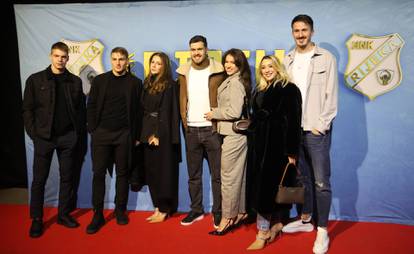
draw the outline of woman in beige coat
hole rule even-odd
[[[222,60],[226,73],[226,78],[218,88],[218,107],[214,108],[209,112],[205,114],[207,120],[217,119],[218,123],[217,130],[223,137],[221,164],[221,179],[222,183],[221,187],[222,197],[222,218],[219,227],[214,231],[209,233],[213,235],[223,235],[247,217],[245,203],[246,169],[247,141],[246,135],[235,133],[232,129],[233,122],[241,118],[245,99],[249,100],[251,92],[251,74],[247,60],[243,52],[238,49],[229,49],[224,55]]]

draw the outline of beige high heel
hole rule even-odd
[[[273,242],[277,236],[281,237],[282,235],[283,224],[281,223],[277,223],[271,227],[270,232],[270,236],[269,243]]]
[[[153,214],[145,219],[148,221],[152,220],[152,218],[153,218],[157,216],[158,216],[159,212],[159,209],[156,207]]]
[[[271,239],[270,232],[271,231],[259,231],[257,235],[256,236],[256,240],[246,249],[249,250],[259,250],[264,248],[267,243],[269,243],[270,237]]]
[[[149,223],[159,223],[165,221],[165,220],[168,216],[168,214],[167,213],[157,212],[159,213],[155,216],[151,218],[153,219],[149,220]]]

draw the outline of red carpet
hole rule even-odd
[[[45,219],[46,229],[44,235],[37,239],[29,239],[28,232],[31,222],[28,216],[28,207],[15,205],[0,205],[0,254],[13,254],[28,253],[32,254],[49,253],[63,254],[98,253],[178,253],[182,254],[191,253],[228,253],[312,253],[312,247],[316,232],[285,235],[262,250],[254,252],[248,252],[244,250],[255,238],[255,224],[240,228],[223,237],[211,236],[207,234],[212,228],[212,221],[210,215],[190,226],[181,226],[179,222],[184,217],[183,213],[176,215],[162,223],[156,224],[149,224],[144,220],[151,212],[133,212],[129,214],[131,224],[120,227],[112,217],[112,211],[108,210],[104,213],[108,222],[96,235],[86,235],[85,230],[92,216],[92,211],[88,209],[78,210],[73,214],[82,225],[76,229],[68,229],[56,223],[57,208],[45,208]],[[329,226],[329,231],[331,239],[330,254],[379,253],[395,254],[404,253],[414,254],[414,226],[399,225],[393,224],[332,221]]]

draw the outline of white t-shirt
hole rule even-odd
[[[302,112],[304,112],[304,106],[306,102],[308,86],[308,73],[311,59],[314,54],[314,49],[310,51],[305,53],[300,53],[296,52],[295,54],[293,66],[292,71],[292,76],[293,82],[297,85],[300,90],[302,97]]]
[[[187,126],[199,127],[212,126],[212,122],[205,119],[204,114],[211,111],[210,103],[209,98],[209,87],[208,85],[209,81],[210,69],[206,68],[201,70],[197,70],[192,67],[191,66],[189,74],[187,87],[188,91],[187,116]]]

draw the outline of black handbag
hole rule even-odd
[[[242,134],[247,134],[249,127],[251,123],[250,114],[248,105],[248,101],[247,97],[244,97],[244,101],[242,113],[242,119],[233,122],[232,126],[232,130],[237,133]]]
[[[287,170],[290,168],[296,169],[295,165],[288,162],[284,170],[284,172],[279,184],[277,194],[275,198],[275,202],[279,204],[303,204],[304,202],[304,186],[300,186],[290,187],[283,186],[283,181],[285,177]]]

